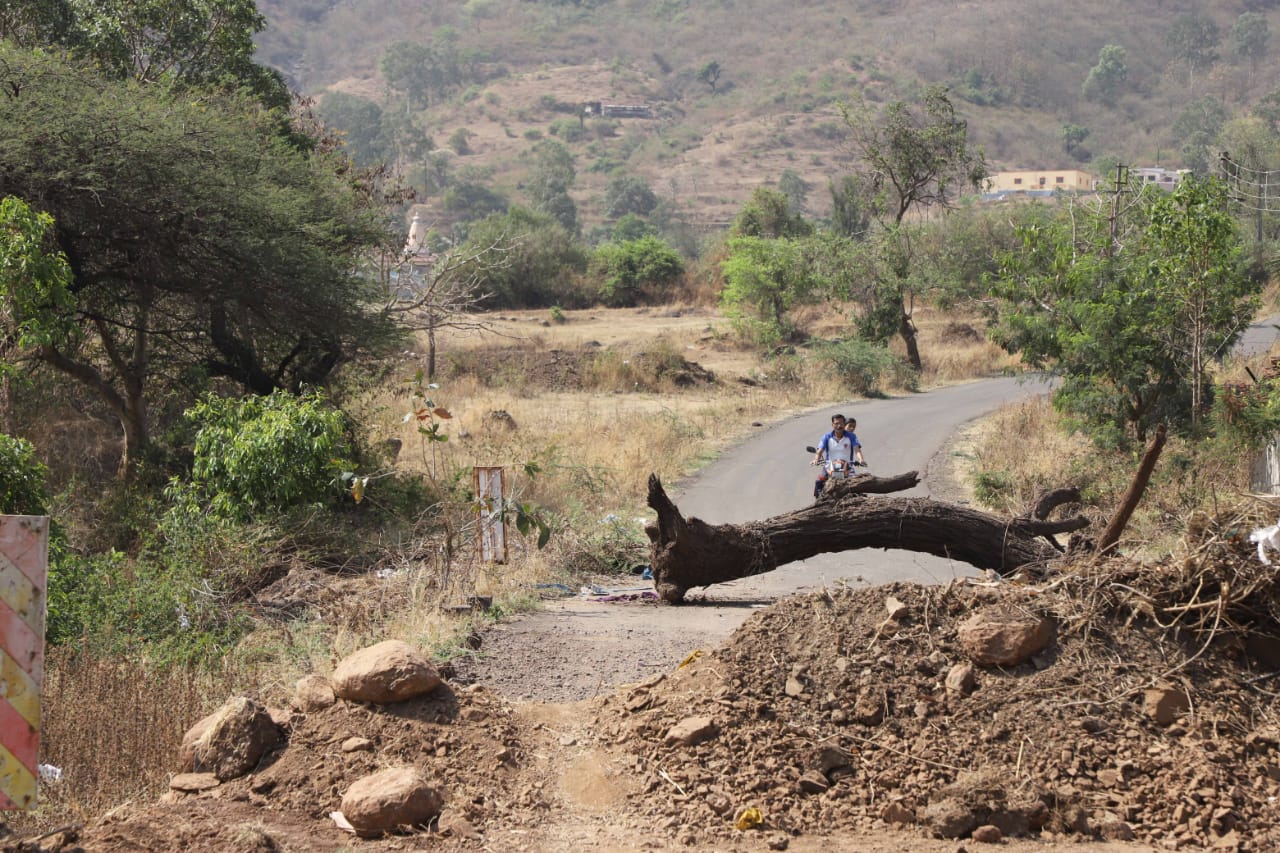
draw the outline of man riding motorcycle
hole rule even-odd
[[[847,420],[843,414],[834,414],[831,419],[832,430],[823,436],[817,446],[813,464],[823,466],[821,474],[815,482],[814,495],[815,500],[820,496],[827,480],[833,471],[842,471],[847,477],[849,465],[866,465],[861,446],[852,430],[856,427],[856,420]]]

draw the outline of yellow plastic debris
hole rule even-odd
[[[690,664],[702,656],[703,654],[702,650],[698,649],[692,652],[678,665],[677,669],[681,669]]]
[[[746,830],[758,827],[763,823],[763,815],[758,807],[753,806],[743,809],[735,821],[735,828],[739,830]]]

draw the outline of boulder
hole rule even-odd
[[[712,719],[708,717],[690,717],[678,723],[669,730],[664,739],[664,743],[669,746],[678,745],[691,746],[702,742],[718,735],[718,728]]]
[[[385,769],[364,777],[353,783],[344,795],[341,802],[341,812],[357,834],[363,837],[375,837],[399,828],[422,826],[441,813],[443,805],[443,797],[421,770],[415,767],[397,767]]]
[[[265,707],[248,697],[233,697],[211,715],[201,720],[184,735],[181,757],[183,770],[197,773],[206,772],[214,774],[219,781],[226,781],[253,771],[262,759],[281,742],[280,731]]]
[[[987,609],[974,614],[958,627],[958,639],[961,647],[970,660],[980,665],[1014,666],[1023,663],[1048,646],[1053,636],[1053,624],[1049,619],[1020,612],[1008,612],[995,609]]]
[[[1143,694],[1143,709],[1146,714],[1159,725],[1166,726],[1171,725],[1176,717],[1187,712],[1190,707],[1189,699],[1183,690],[1164,687],[1145,690]]]
[[[951,667],[945,679],[945,685],[948,693],[964,695],[973,689],[975,682],[974,666],[968,662],[960,662]]]
[[[335,695],[346,700],[370,702],[376,704],[391,704],[413,698],[433,691],[443,683],[438,671],[417,649],[402,641],[388,640],[358,651],[341,661],[335,669],[331,681]]]
[[[328,679],[318,674],[310,674],[303,677],[297,681],[291,704],[300,711],[308,713],[322,710],[333,705],[336,701],[334,690]]]

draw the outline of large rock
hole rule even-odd
[[[254,770],[262,759],[281,742],[280,730],[265,707],[246,697],[234,697],[212,714],[196,723],[184,736],[179,760],[185,772],[213,773],[220,782],[236,778]]]
[[[958,627],[958,640],[967,657],[979,665],[1013,666],[1024,662],[1048,646],[1053,636],[1053,624],[1049,619],[1021,612],[1011,612],[989,609],[974,614]]]
[[[435,667],[415,648],[402,641],[389,640],[356,652],[339,663],[330,680],[336,696],[353,701],[363,701],[378,704],[390,704],[407,700],[434,690],[444,682]]]
[[[307,712],[315,712],[331,706],[337,701],[333,688],[328,679],[316,674],[308,674],[297,681],[291,704],[300,711]]]
[[[344,795],[341,802],[341,812],[358,834],[364,837],[374,837],[400,828],[424,825],[442,812],[443,797],[421,770],[415,767],[397,767],[383,770],[357,780]]]

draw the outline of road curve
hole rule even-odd
[[[906,396],[841,403],[776,424],[723,454],[703,472],[669,491],[682,513],[712,523],[739,523],[769,517],[802,507],[811,500],[814,472],[804,446],[814,445],[829,428],[830,415],[837,411],[857,420],[857,432],[871,471],[885,476],[913,470],[921,471],[922,484],[901,495],[930,495],[929,464],[960,427],[1008,403],[1049,392],[1050,386],[1045,378],[1035,375],[983,380]],[[861,550],[820,556],[783,567],[766,575],[717,585],[691,594],[691,600],[765,600],[838,581],[878,584],[896,580],[938,582],[974,571],[968,565],[913,552]]]

